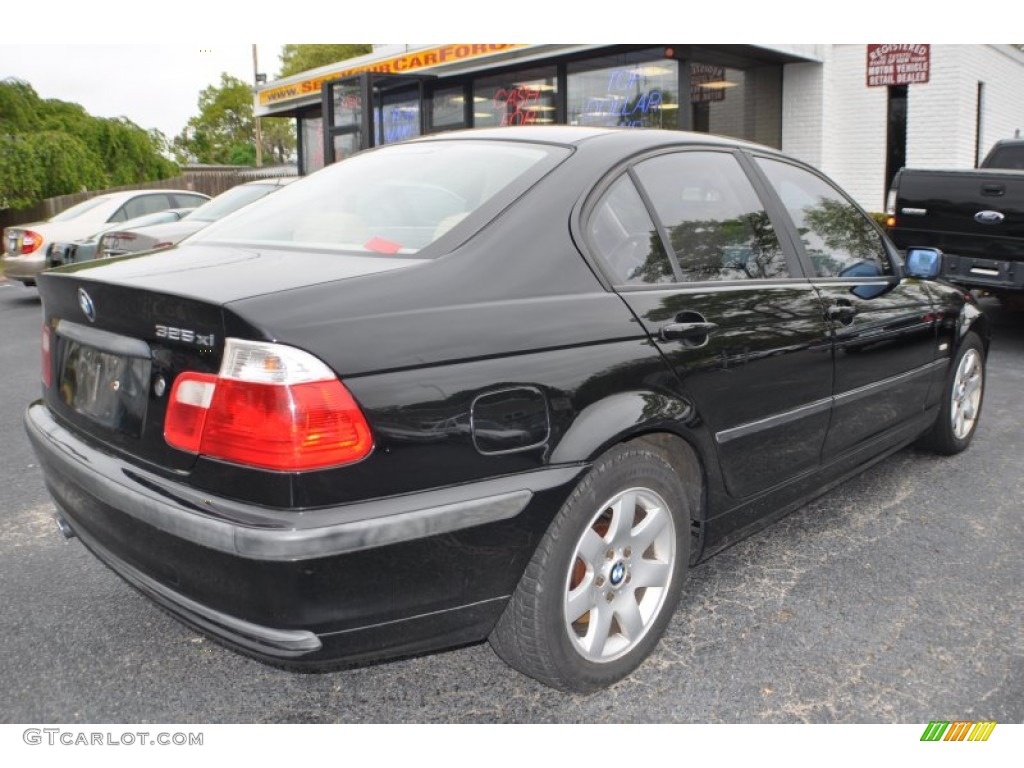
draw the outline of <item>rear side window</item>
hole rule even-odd
[[[667,283],[675,280],[672,266],[653,221],[630,177],[624,174],[616,180],[600,198],[588,220],[587,233],[589,241],[604,263],[614,285]]]
[[[780,278],[788,276],[788,266],[772,224],[747,176],[734,156],[728,153],[687,151],[653,157],[635,166],[635,172],[665,229],[684,281],[721,281]]]
[[[206,229],[196,240],[251,244],[286,245],[392,255],[414,254],[438,239],[486,204],[519,195],[568,154],[566,148],[505,141],[421,141],[387,146],[355,156],[328,167]]]
[[[171,202],[167,194],[152,194],[139,196],[129,200],[108,220],[114,222],[121,222],[165,210],[171,207]]]
[[[800,167],[767,158],[757,158],[757,162],[769,179],[790,215],[803,243],[804,249],[818,277],[864,277],[885,276],[893,274],[888,254],[879,231],[863,212],[837,189],[818,176]]]
[[[1017,144],[998,148],[992,151],[983,164],[985,168],[1020,170],[1024,170],[1024,145]]]

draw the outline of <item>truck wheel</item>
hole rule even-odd
[[[587,693],[618,681],[636,669],[656,645],[672,615],[679,598],[689,564],[690,515],[682,483],[666,457],[648,445],[628,444],[616,447],[600,458],[563,506],[544,537],[489,641],[498,655],[516,669],[548,685],[563,690]]]

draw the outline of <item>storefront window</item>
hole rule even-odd
[[[323,122],[322,116],[299,117],[299,129],[301,133],[302,148],[301,153],[301,174],[307,174],[324,167]]]
[[[376,141],[378,145],[406,140],[420,135],[420,110],[418,89],[403,89],[399,91],[383,91],[378,94],[379,105],[377,106],[376,127]]]
[[[333,107],[334,111],[333,118],[334,127],[359,127],[362,123],[362,107],[361,88],[358,81],[346,82],[332,83],[330,87],[334,102]]]
[[[436,130],[446,130],[465,127],[465,95],[464,88],[460,85],[455,87],[439,88],[433,94],[431,105],[431,129]]]
[[[551,66],[498,76],[479,79],[474,84],[473,125],[477,127],[515,125],[536,125],[551,124],[556,121],[557,80],[555,67]]]
[[[567,87],[568,105],[567,116],[569,125],[644,127],[678,129],[679,102],[678,93],[679,89],[678,62],[663,58],[652,58],[649,54],[639,57],[635,54],[623,54],[569,65]]]
[[[723,135],[752,141],[777,148],[781,148],[782,68],[779,64],[740,69],[692,61],[690,65],[691,75],[690,101],[693,130]]]
[[[348,133],[338,134],[333,136],[332,141],[334,153],[334,163],[342,160],[354,154],[360,150],[359,141],[359,132],[346,132]]]

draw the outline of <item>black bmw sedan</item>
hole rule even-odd
[[[26,424],[56,505],[59,525],[133,586],[198,630],[257,657],[301,666],[417,653],[486,639],[510,665],[556,688],[587,692],[625,677],[651,652],[681,598],[688,567],[915,440],[949,455],[965,449],[978,427],[990,326],[968,293],[935,280],[943,256],[925,247],[900,255],[868,215],[816,170],[764,147],[692,133],[556,127],[485,130],[441,135],[358,154],[253,204],[168,251],[74,266],[43,275],[42,398],[27,409]]]

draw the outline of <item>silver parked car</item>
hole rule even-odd
[[[184,208],[175,208],[143,215],[123,223],[108,224],[88,237],[68,242],[57,241],[50,244],[46,252],[46,268],[50,268],[70,264],[85,262],[102,256],[97,249],[103,235],[115,228],[125,230],[129,229],[133,230],[160,224],[175,222],[194,211],[197,205]],[[211,199],[203,196],[204,200]]]
[[[0,261],[0,268],[6,278],[20,281],[28,286],[34,285],[36,276],[47,267],[46,256],[50,243],[56,241],[69,241],[87,237],[110,223],[121,223],[142,215],[168,209],[194,206],[210,198],[193,191],[173,189],[151,189],[123,191],[99,195],[76,205],[45,221],[10,227],[5,230],[2,243],[5,251]]]
[[[299,177],[276,177],[249,182],[229,189],[176,222],[147,227],[142,232],[135,228],[120,228],[106,232],[100,240],[97,250],[98,257],[111,257],[125,254],[170,247],[212,223],[296,180]]]

